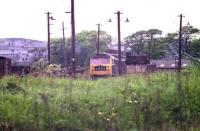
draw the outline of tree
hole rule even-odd
[[[179,35],[179,31],[170,33],[163,37],[162,35],[162,31],[158,29],[152,29],[145,31],[146,30],[141,30],[136,32],[125,38],[125,42],[126,46],[130,48],[132,52],[136,53],[137,54],[148,54],[150,58],[154,59],[161,58],[173,58],[173,59],[178,56],[178,47]],[[183,26],[182,32],[183,36],[182,43],[182,51],[190,55],[195,56],[197,57],[199,52],[198,49],[199,44],[198,46],[199,39],[197,39],[199,36],[200,30],[188,24],[185,26]]]
[[[69,51],[70,47],[69,49],[69,43],[71,43],[67,40],[65,43],[67,44],[64,46],[63,39],[61,38],[55,38],[50,41],[52,41],[51,46],[52,44],[51,49],[51,62],[54,64],[59,64],[64,65],[64,57],[67,57],[67,61],[68,67],[70,62],[69,59],[70,55]],[[64,56],[64,51],[65,49],[67,53],[66,52],[66,56]]]
[[[158,38],[155,42],[154,40],[153,48],[150,50],[152,51],[151,54],[151,58],[156,59],[161,59],[165,57],[166,57],[168,44],[166,42],[165,44],[164,38]]]
[[[165,57],[169,58],[173,58],[174,59],[177,55],[178,57],[178,33],[169,33],[164,37],[163,38],[163,43],[165,43],[166,47]]]
[[[192,41],[195,40],[200,32],[200,30],[199,29],[194,27],[195,26],[192,26],[188,23],[187,25],[183,27],[183,52],[184,50],[187,54],[188,52],[189,54],[188,49],[190,46]]]
[[[88,66],[90,58],[96,53],[96,46],[97,32],[95,31],[83,31],[77,34],[76,35],[76,55],[77,65],[83,67],[84,67]],[[64,53],[63,46],[64,48],[63,41],[61,38],[55,38],[57,39],[53,39],[52,45],[52,62],[56,64],[60,64],[63,65],[64,63]],[[104,52],[108,47],[108,43],[109,45],[111,42],[111,36],[106,33],[105,31],[101,31],[100,36],[100,52]],[[71,63],[71,57],[72,53],[71,48],[71,38],[68,38],[65,43],[66,43],[67,66],[68,64],[68,67]]]
[[[159,58],[164,57],[165,51],[164,47],[166,47],[165,44],[162,43],[163,41],[160,36],[162,33],[162,31],[157,29],[151,29],[147,31],[144,30],[138,31],[129,36],[125,38],[125,42],[128,47],[131,48],[132,52],[139,54],[148,54],[150,58]]]
[[[136,31],[138,32],[134,33],[131,35],[125,38],[125,44],[129,47],[130,47],[132,51],[138,54],[143,53],[144,53],[144,45],[146,41],[146,34],[147,34],[145,30],[140,30],[142,31]]]
[[[147,34],[147,40],[149,52],[149,57],[152,58],[153,49],[157,40],[160,35],[162,35],[162,31],[158,29],[151,29],[146,32]]]
[[[194,51],[194,44],[192,44],[193,42],[197,43],[197,41],[196,40],[199,34],[199,29],[192,26],[188,24],[185,26],[183,26],[182,33],[182,51],[190,55],[194,55],[195,49]],[[179,33],[178,31],[174,33],[168,33],[164,38],[164,42],[168,44],[167,49],[167,55],[169,56],[171,55],[176,56],[178,55],[177,51],[178,53],[178,45],[179,37]],[[192,45],[193,47],[191,47]],[[196,44],[195,45],[196,47]]]
[[[83,55],[79,55],[79,61],[82,61],[84,60],[84,63],[82,62],[82,67],[83,65],[85,66],[89,64],[89,61],[91,57],[92,56],[96,53],[97,49],[96,51],[97,36],[97,32],[95,31],[84,31],[77,34],[77,43],[81,48],[81,52],[79,53]],[[108,44],[112,43],[111,42],[111,36],[108,35],[105,31],[101,31],[100,34],[100,53],[103,52],[108,48]]]
[[[196,39],[198,40],[194,40],[191,44],[188,50],[190,53],[190,55],[194,56],[192,57],[196,57],[200,58],[200,39]]]

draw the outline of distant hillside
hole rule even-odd
[[[28,65],[32,63],[34,61],[40,58],[37,57],[44,58],[46,58],[47,54],[47,42],[43,41],[27,39],[23,38],[1,38],[0,41],[0,56],[2,56],[10,58],[12,60],[12,64],[18,64],[22,65],[24,64]]]

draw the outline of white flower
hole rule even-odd
[[[112,116],[116,116],[116,115],[113,111]]]
[[[102,112],[98,112],[98,115],[102,115]]]
[[[131,99],[129,102],[128,100],[128,103],[132,103]]]

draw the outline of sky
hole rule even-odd
[[[142,30],[147,30],[152,28],[156,28],[162,30],[164,34],[177,31],[179,28],[179,19],[178,15],[182,13],[185,17],[183,19],[183,25],[186,25],[188,22],[195,27],[200,28],[200,18],[199,14],[200,10],[199,6],[200,4],[200,0],[75,0],[75,27],[76,33],[80,32],[84,30],[97,30],[97,23],[102,23],[101,30],[104,30],[114,38],[118,37],[117,36],[117,16],[113,13],[120,10],[123,14],[121,16],[121,34],[123,38],[137,31]],[[51,22],[51,38],[58,37],[62,37],[62,21],[64,21],[66,30],[65,29],[66,37],[70,37],[71,33],[70,14],[66,14],[65,12],[70,10],[71,6],[70,5],[71,0],[0,0],[0,38],[25,38],[46,41],[47,39],[47,17],[45,12],[49,11],[56,20]],[[129,23],[124,22],[126,18],[130,19]],[[107,20],[111,17],[112,21],[110,24]]]

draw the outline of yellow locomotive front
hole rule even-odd
[[[114,57],[108,54],[97,54],[91,58],[90,61],[90,75],[91,77],[102,76],[112,76],[113,74],[114,69],[112,68],[115,66],[114,63]]]

